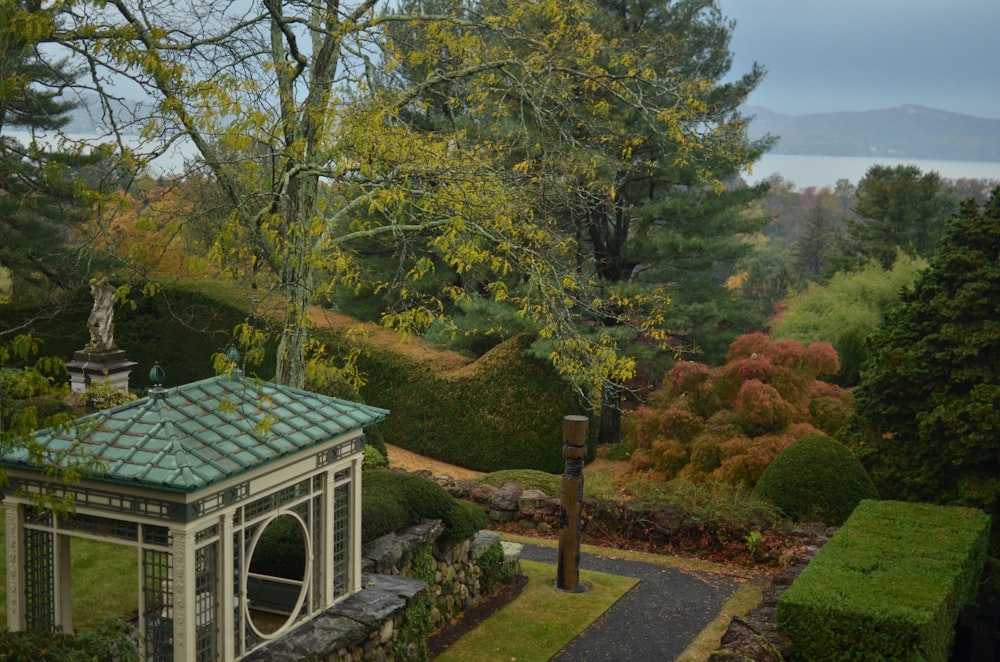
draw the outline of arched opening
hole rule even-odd
[[[283,630],[294,620],[305,600],[310,579],[309,533],[305,524],[296,513],[286,512],[277,515],[259,530],[251,545],[248,570],[244,579],[244,593],[247,597],[247,618],[252,629],[261,637],[270,638]]]

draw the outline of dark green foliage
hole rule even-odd
[[[383,535],[404,529],[419,522],[411,520],[403,497],[395,490],[388,493],[382,493],[369,484],[369,478],[381,472],[369,471],[364,474],[362,509],[362,543],[370,542]]]
[[[486,514],[480,506],[472,502],[453,498],[444,520],[446,528],[442,542],[459,542],[469,539],[479,531],[488,528],[488,519]]]
[[[798,521],[822,521],[830,525],[838,525],[844,522],[862,499],[878,499],[878,494],[869,476],[860,463],[843,444],[831,438],[820,435],[810,435],[795,442],[781,452],[766,469],[754,489],[754,495],[766,498],[779,507],[786,516]]]
[[[528,467],[554,472],[562,471],[562,417],[582,410],[574,388],[556,376],[549,363],[526,355],[526,337],[505,342],[473,365],[454,375],[437,374],[426,364],[374,346],[366,346],[358,362],[367,383],[360,393],[336,390],[332,385],[311,384],[310,388],[389,409],[393,412],[384,424],[366,430],[366,442],[383,451],[382,437],[418,453],[483,471]],[[249,317],[243,308],[200,286],[171,286],[152,297],[138,297],[135,309],[119,305],[115,317],[115,340],[137,364],[130,387],[140,393],[150,386],[147,375],[155,360],[164,367],[167,387],[202,379],[212,375],[211,355],[227,350],[234,336],[234,329]],[[45,353],[69,358],[89,341],[86,323],[92,299],[81,290],[72,307],[57,318],[36,322],[32,330],[45,341]],[[0,306],[0,325],[12,327],[36,315],[37,310]],[[262,364],[245,366],[246,373],[268,378],[274,371],[274,344],[266,345]],[[336,349],[349,349],[341,335],[329,330],[317,330],[316,337]]]
[[[855,207],[859,220],[849,222],[848,229],[857,250],[864,259],[877,259],[886,270],[892,265],[898,251],[914,256],[931,257],[936,253],[946,218],[954,211],[955,201],[950,195],[944,181],[937,172],[922,173],[915,165],[875,165],[870,168],[858,185]]]
[[[581,406],[573,387],[558,378],[549,363],[530,357],[525,350],[531,339],[517,338],[503,343],[476,362],[455,374],[438,374],[429,362],[423,362],[373,346],[365,346],[357,362],[367,381],[360,393],[368,404],[389,409],[392,413],[382,424],[382,432],[387,440],[414,452],[472,469],[487,471],[515,468],[531,468],[549,472],[561,472],[563,467],[562,448],[563,416],[580,412]]]
[[[70,121],[69,112],[77,105],[62,94],[73,84],[76,74],[67,63],[38,46],[52,40],[58,24],[58,8],[43,3],[14,0],[4,2],[0,30],[0,265],[9,270],[12,278],[12,299],[22,301],[44,298],[52,288],[68,289],[78,284],[89,275],[81,272],[77,252],[71,245],[71,226],[87,219],[90,209],[81,196],[87,184],[93,185],[96,180],[94,165],[104,159],[101,150],[88,154],[73,149],[47,148],[44,140],[18,140],[11,137],[11,129],[51,136]],[[85,261],[93,266],[93,255]]]
[[[480,578],[480,593],[484,596],[491,596],[499,586],[512,580],[515,574],[515,564],[505,562],[503,545],[498,540],[487,549],[480,558],[478,564],[481,571]]]
[[[884,497],[970,505],[993,511],[1000,491],[1000,332],[1000,309],[997,304],[1000,287],[1000,198],[996,191],[983,209],[969,201],[948,223],[939,253],[900,304],[870,338],[874,356],[863,370],[855,396],[857,414],[852,423],[857,453]]]
[[[213,376],[212,355],[226,350],[233,343],[236,327],[251,318],[238,302],[227,302],[195,285],[164,288],[154,296],[138,296],[134,310],[129,306],[118,306],[115,313],[115,339],[118,346],[125,349],[129,358],[139,363],[134,374],[139,377],[132,382],[141,390],[149,385],[145,377],[156,360],[166,371],[166,387],[175,386]],[[246,374],[270,379],[274,372],[274,342],[265,347],[264,360],[259,364],[245,362],[241,367]]]
[[[0,658],[6,662],[139,662],[138,651],[131,639],[132,629],[130,625],[116,619],[107,619],[93,632],[75,636],[60,633],[27,631],[11,632],[5,629],[0,630]]]
[[[254,549],[249,569],[255,573],[297,580],[302,580],[305,572],[306,554],[304,533],[302,527],[294,517],[286,514],[276,518],[269,523],[264,530]]]
[[[431,589],[435,583],[435,563],[430,545],[424,544],[415,549],[410,564],[408,576],[423,581],[428,588],[416,596],[406,609],[394,646],[395,659],[415,660],[419,662],[427,662],[429,655],[426,640],[432,626],[431,613],[435,603],[435,596]]]
[[[949,659],[955,623],[962,607],[974,599],[985,559],[989,518],[973,509],[893,502],[863,501],[829,543],[823,548],[777,602],[777,627],[795,641],[797,660],[929,660],[944,662]]]
[[[486,515],[474,504],[454,499],[441,487],[432,481],[413,474],[382,470],[371,470],[364,473],[362,486],[362,542],[369,542],[385,534],[399,531],[428,519],[441,519],[444,525],[443,542],[453,542],[466,539],[487,526]]]

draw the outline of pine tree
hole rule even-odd
[[[997,293],[1000,289],[1000,189],[995,189],[989,202],[982,208],[970,199],[947,224],[939,253],[918,279],[913,291],[904,295],[901,306],[889,314],[870,340],[875,355],[863,370],[856,393],[857,414],[854,424],[859,441],[857,450],[886,497],[975,505],[992,511],[1000,494],[1000,327]]]
[[[50,137],[68,122],[73,103],[62,98],[63,90],[72,83],[73,77],[65,62],[47,60],[37,48],[55,26],[51,9],[41,9],[40,3],[22,0],[1,0],[0,8],[0,131],[15,129],[26,132],[32,137],[26,142],[0,134],[0,265],[12,272],[13,298],[27,298],[39,288],[71,287],[77,277],[82,278],[71,258],[69,227],[83,218],[79,203],[78,168],[97,159],[93,156],[84,156],[46,146],[46,141],[35,139],[36,134],[47,133]]]

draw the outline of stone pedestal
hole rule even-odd
[[[128,392],[130,371],[138,364],[127,359],[124,350],[116,349],[104,351],[93,352],[86,350],[75,351],[73,360],[67,363],[66,368],[70,378],[72,393],[84,393],[92,384],[106,382],[114,388]]]

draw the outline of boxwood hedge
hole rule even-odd
[[[795,641],[797,660],[902,660],[946,662],[950,656],[955,624],[962,607],[974,599],[986,557],[989,517],[974,509],[897,502],[865,500],[778,600],[776,614],[777,627]]]

